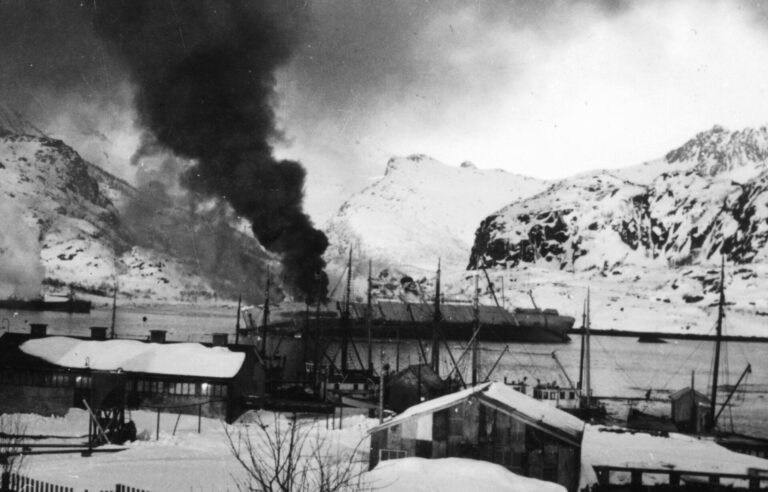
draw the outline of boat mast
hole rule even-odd
[[[373,375],[372,354],[372,288],[372,260],[369,259],[368,286],[367,284],[367,298],[366,315],[365,319],[367,331],[368,344],[367,348],[368,368],[369,373]]]
[[[266,359],[267,347],[267,329],[269,321],[269,305],[270,301],[271,279],[270,271],[268,266],[267,273],[267,278],[266,285],[265,298],[263,312],[262,339],[262,354]]]
[[[115,338],[116,311],[116,298],[118,289],[118,285],[116,280],[115,285],[113,292],[113,304],[112,308],[111,327],[111,333],[110,338],[113,339]]]
[[[588,287],[587,296],[586,325],[585,326],[585,381],[584,379],[586,397],[585,401],[587,409],[591,404],[591,380],[590,367],[591,369],[590,332],[591,317],[590,310],[590,291]]]
[[[344,308],[342,314],[342,332],[341,363],[341,370],[343,374],[346,374],[348,367],[348,354],[349,334],[350,312],[351,285],[352,267],[352,248],[350,247],[347,269],[347,281]]]
[[[719,366],[722,332],[722,327],[724,316],[724,306],[725,302],[724,291],[724,256],[721,256],[720,293],[718,307],[718,315],[716,329],[715,350],[714,365],[713,370],[709,420],[708,425],[708,430],[713,430],[716,422],[715,415]]]
[[[442,316],[440,308],[440,298],[441,262],[439,258],[436,279],[433,320],[432,333],[431,366],[434,372],[439,376],[439,369],[440,363],[439,358],[440,354],[439,341],[439,325],[442,319]]]
[[[472,387],[477,384],[478,363],[478,342],[477,337],[474,337],[472,344],[471,378]],[[475,273],[475,284],[474,307],[474,315],[475,333],[479,328],[480,324],[479,313],[479,294],[478,275]]]
[[[585,344],[586,322],[586,310],[587,312],[586,298],[583,304],[582,321],[581,345],[580,350],[580,365],[579,370],[578,389],[583,393],[584,368],[585,352]]]
[[[240,320],[241,314],[241,305],[242,295],[239,295],[238,302],[236,317],[235,336],[235,345],[239,345]]]

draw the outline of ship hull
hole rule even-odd
[[[482,325],[478,335],[479,341],[492,342],[549,343],[563,343],[571,341],[566,332],[574,325],[574,318],[566,316],[550,316],[545,319],[527,319],[519,318],[517,324]],[[431,339],[434,323],[374,323],[371,327],[371,336],[375,339]],[[470,339],[475,329],[474,324],[462,324],[440,323],[440,330],[442,338],[451,341],[466,341]],[[321,335],[328,337],[340,337],[344,334],[341,325],[338,321],[334,324],[326,323],[321,330]],[[367,338],[367,329],[363,323],[352,323],[349,335],[353,338]]]
[[[92,305],[91,301],[78,300],[54,301],[5,299],[0,301],[0,309],[31,311],[52,311],[74,313],[90,313]]]

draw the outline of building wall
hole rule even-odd
[[[424,430],[427,419],[423,416],[406,420],[400,424],[371,433],[371,451],[369,463],[372,469],[381,459],[393,459],[409,456],[432,458],[456,457],[483,460],[499,464],[518,474],[558,483],[571,490],[577,490],[580,471],[580,449],[511,415],[487,406],[478,400],[472,398],[429,415],[431,422],[431,440]]]
[[[48,387],[24,385],[18,385],[0,384],[0,413],[36,413],[42,415],[64,416],[74,404],[75,389],[71,388]]]

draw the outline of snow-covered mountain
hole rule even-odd
[[[716,261],[722,252],[728,261],[739,263],[764,262],[768,256],[768,133],[765,128],[730,133],[719,126],[698,135],[659,161],[617,171],[600,171],[557,182],[541,193],[514,202],[484,219],[477,231],[469,262],[469,268],[498,266],[513,267],[522,262],[544,262],[561,269],[568,268],[576,270],[607,269],[626,264],[680,265]]]
[[[479,221],[489,213],[508,203],[537,193],[547,186],[546,182],[498,170],[480,170],[467,161],[458,167],[448,166],[424,155],[412,155],[405,158],[392,158],[387,164],[384,176],[346,201],[325,228],[330,244],[326,257],[332,265],[345,264],[350,246],[359,265],[369,258],[375,263],[377,271],[386,270],[418,275],[435,269],[439,257],[447,265],[465,266],[475,230]]]
[[[260,289],[251,278],[259,278],[271,260],[254,238],[231,227],[237,220],[225,207],[205,205],[181,208],[159,188],[138,189],[85,161],[65,143],[39,134],[20,134],[0,126],[0,208],[3,212],[0,222],[3,232],[0,236],[0,297],[12,296],[31,297],[44,292],[74,290],[81,295],[109,295],[116,281],[122,296],[140,302],[201,300],[237,296],[235,285],[252,284],[255,295]],[[14,121],[13,129],[22,124]]]

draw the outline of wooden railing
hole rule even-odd
[[[0,479],[0,492],[75,492],[75,488],[70,486],[57,485],[14,473],[2,472]],[[114,488],[98,491],[101,492],[150,492],[146,490],[121,484],[116,484]],[[84,492],[89,492],[86,488]]]
[[[662,475],[667,477],[667,484],[673,486],[680,486],[682,482],[694,483],[704,481],[709,485],[715,487],[720,486],[723,480],[738,480],[746,482],[747,487],[740,490],[761,490],[761,484],[764,482],[768,483],[768,470],[749,468],[747,474],[738,474],[715,472],[693,471],[664,468],[644,468],[609,466],[594,466],[599,485],[604,486],[615,485],[611,480],[611,472],[622,472],[630,474],[630,483],[626,485],[633,490],[643,490],[643,475]]]

